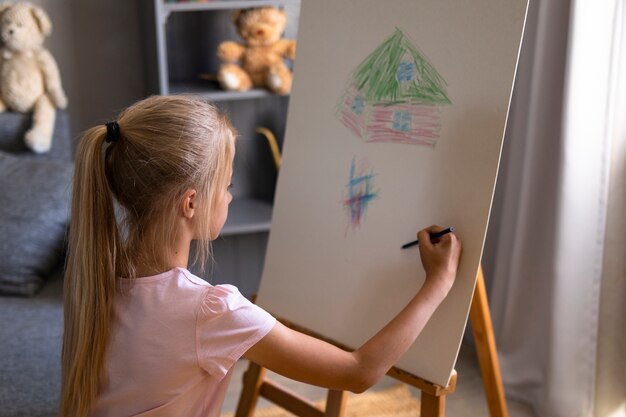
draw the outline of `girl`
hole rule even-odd
[[[235,150],[235,132],[228,119],[211,105],[187,96],[150,97],[126,109],[116,121],[89,129],[79,143],[76,156],[68,255],[64,286],[64,330],[60,416],[219,416],[233,364],[242,356],[262,366],[296,380],[334,389],[362,392],[382,377],[410,346],[453,284],[461,250],[460,240],[451,233],[432,243],[429,235],[441,229],[434,226],[419,232],[421,259],[426,272],[426,282],[404,310],[360,348],[351,353],[284,327],[265,311],[246,300],[232,285],[212,286],[187,271],[191,240],[198,240],[197,261],[203,264],[210,258],[210,242],[218,236],[225,221],[232,195],[228,192]]]

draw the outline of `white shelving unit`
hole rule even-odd
[[[198,11],[207,10],[219,10],[242,9],[254,7],[273,6],[283,6],[288,4],[299,5],[299,0],[285,0],[281,1],[277,0],[224,0],[210,0],[203,2],[163,2],[163,9],[166,13],[173,12]]]
[[[169,90],[168,94],[177,94],[181,93],[188,94],[194,94],[215,102],[253,99],[260,98],[266,98],[270,96],[270,93],[261,89],[254,89],[244,92],[232,92],[221,90],[216,82],[201,81],[203,82],[175,82],[169,84]]]
[[[228,219],[218,240],[214,242],[215,268],[207,267],[209,275],[199,274],[212,282],[227,282],[238,286],[244,295],[252,295],[258,288],[271,223],[273,198],[277,173],[266,140],[254,132],[257,126],[263,126],[272,130],[282,145],[289,97],[275,95],[265,90],[255,89],[245,92],[229,92],[221,90],[216,81],[209,81],[199,75],[216,75],[220,62],[216,56],[217,46],[224,40],[240,40],[232,21],[232,13],[236,10],[256,7],[273,6],[284,8],[290,21],[285,38],[295,39],[300,0],[217,0],[177,3],[160,0],[141,0],[144,37],[144,48],[149,94],[193,94],[213,102],[228,113],[239,134],[235,164],[233,201],[230,206]]]
[[[239,198],[233,200],[229,208],[229,213],[228,220],[222,231],[223,236],[242,234],[264,232],[269,231],[271,223],[272,205],[269,203],[261,200],[246,198]]]
[[[212,0],[204,2],[190,2],[176,3],[163,0],[145,0],[149,15],[152,14],[152,25],[154,44],[153,54],[156,58],[156,92],[160,94],[176,94],[180,93],[197,95],[212,102],[221,103],[231,107],[237,102],[265,99],[276,99],[276,96],[265,90],[255,89],[245,92],[230,92],[221,90],[217,82],[198,79],[189,79],[179,80],[172,77],[170,71],[171,61],[168,36],[168,24],[175,14],[218,12],[228,12],[248,8],[268,6],[287,7],[299,7],[300,0],[248,0],[244,1],[230,0]],[[265,232],[269,231],[271,220],[271,203],[266,200],[244,195],[236,196],[231,206],[231,213],[222,234],[226,235]],[[276,114],[278,118],[285,118],[285,114]],[[208,55],[215,51],[207,51]],[[277,136],[283,136],[281,131]],[[230,20],[228,24],[233,25]]]
[[[159,86],[162,94],[168,94],[170,91],[170,85],[168,77],[166,27],[169,18],[172,13],[213,11],[224,10],[233,10],[257,7],[270,6],[280,7],[290,5],[299,6],[300,0],[248,0],[244,1],[230,0],[212,0],[205,2],[194,2],[174,3],[164,2],[164,0],[152,0],[154,4],[156,26],[157,46],[159,53],[158,69],[159,77]],[[217,97],[217,100],[226,100],[231,98],[209,88],[203,95],[209,98]],[[244,93],[242,98],[257,98],[270,94],[260,90]]]

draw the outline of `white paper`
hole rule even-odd
[[[484,242],[527,5],[526,0],[393,0],[306,0],[302,3],[294,81],[267,256],[257,302],[273,314],[356,349],[372,336],[408,303],[425,280],[417,247],[401,250],[401,245],[415,239],[417,231],[432,224],[454,227],[463,242],[463,256],[454,287],[409,351],[396,366],[431,382],[446,386],[455,363],[466,321]],[[346,120],[353,111],[352,129]],[[346,94],[361,95],[359,99],[352,97],[346,101]]]

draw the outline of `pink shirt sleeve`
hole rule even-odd
[[[276,319],[263,309],[253,304],[242,295],[237,288],[231,285],[220,285],[210,287],[201,303],[197,314],[196,327],[196,350],[200,367],[219,379],[223,378],[238,359],[251,347],[264,337],[275,325]]]

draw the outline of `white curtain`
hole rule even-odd
[[[602,279],[600,300],[597,363],[596,364],[596,380],[595,417],[626,417],[626,22],[626,4],[621,1],[616,12],[616,28],[622,31],[617,37],[622,42],[615,42],[615,64],[612,83],[615,87],[611,89],[614,96],[608,101],[614,105],[613,110],[614,119],[608,129],[609,138],[612,139],[611,160],[611,169],[609,173],[609,190]]]
[[[490,301],[496,339],[506,394],[530,403],[539,417],[585,417],[594,415],[596,387],[600,294],[605,254],[605,236],[609,195],[609,176],[618,171],[610,170],[611,151],[615,150],[617,95],[623,14],[622,0],[531,0],[507,131],[483,264],[490,292]],[[626,239],[622,238],[622,246],[610,246],[626,255]]]

